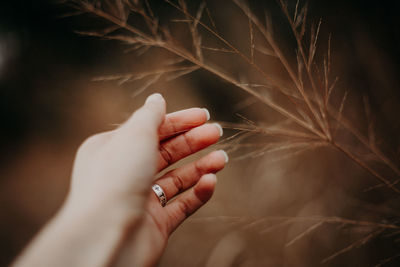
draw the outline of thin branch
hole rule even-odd
[[[322,122],[320,117],[313,106],[308,96],[302,87],[290,65],[286,58],[283,54],[279,47],[275,42],[272,36],[251,12],[249,8],[243,2],[239,0],[233,0],[238,7],[243,11],[246,16],[250,18],[253,23],[261,33],[268,42],[272,49],[279,59],[287,72],[289,76],[302,96],[308,107],[312,113],[321,129],[324,130],[324,126]],[[326,139],[326,135],[321,135],[322,138]]]
[[[332,260],[338,256],[347,252],[354,248],[360,247],[384,231],[384,229],[379,229],[377,230],[372,232],[360,239],[352,243],[348,246],[338,251],[330,256],[326,258],[321,261],[322,264],[326,263]]]
[[[278,91],[280,87],[279,84],[263,71],[261,70],[259,66],[251,62],[252,61],[248,58],[236,48],[222,37],[206,25],[199,20],[199,25],[200,25],[212,34],[240,56],[242,58],[254,68],[268,80]],[[313,125],[309,125],[303,121],[292,114],[288,114],[288,112],[272,102],[273,101],[267,101],[270,103],[266,103],[265,98],[260,95],[258,97],[254,95],[267,105],[271,105],[278,109],[277,111],[286,117],[288,116],[301,126],[304,127],[322,138],[326,137],[317,129]],[[168,0],[164,0],[168,3],[182,12],[186,15],[194,19],[192,16],[170,1]],[[238,86],[242,89],[248,92],[249,88],[246,88]],[[220,76],[220,77],[229,82],[228,80]],[[237,81],[233,84],[237,86]],[[210,72],[214,72],[210,69],[209,70]],[[234,80],[229,77],[229,80]],[[228,78],[226,75],[222,75]]]
[[[345,117],[341,117],[337,122],[338,123],[343,127],[346,129],[355,137],[369,150],[393,171],[395,172],[398,177],[400,177],[400,169],[387,157],[375,146],[370,146],[370,143],[368,139],[348,121]],[[328,106],[328,110],[333,118],[337,118],[338,116],[338,112],[336,112],[333,108],[329,107]]]
[[[394,187],[393,183],[388,180],[382,176],[373,169],[366,164],[352,153],[346,148],[334,142],[332,142],[332,146],[338,150],[344,153],[345,155],[356,163],[371,174],[376,178],[385,184],[395,192],[400,194],[400,190],[395,187]]]
[[[251,19],[249,17],[249,26],[250,42],[250,58],[252,63],[254,63],[254,57],[255,41],[255,37],[253,31],[253,27]]]
[[[308,77],[315,95],[317,95],[317,90],[315,81],[312,72],[311,66],[315,55],[317,42],[321,23],[321,20],[320,20],[316,31],[311,33],[311,37],[310,48],[308,58],[304,50],[302,41],[305,30],[306,23],[305,20],[307,12],[307,5],[302,9],[304,13],[304,20],[302,25],[302,29],[298,33],[296,20],[293,20],[290,15],[286,5],[285,6],[284,0],[279,0],[283,11],[287,18],[292,29],[292,31],[296,39],[298,49],[302,57]],[[331,139],[331,135],[327,119],[325,119],[327,125],[321,126],[327,135],[329,139]],[[327,118],[327,114],[323,113],[327,111],[321,111],[321,115],[326,118]],[[297,1],[295,14],[297,13],[298,5]],[[330,58],[330,52],[329,54],[329,60]]]
[[[301,233],[285,244],[286,247],[293,245],[294,243],[304,237],[312,232],[318,228],[323,225],[323,223],[325,222],[321,221],[311,226]]]
[[[400,253],[397,254],[392,256],[381,261],[379,264],[375,265],[375,267],[379,267],[383,266],[392,261],[400,257]]]

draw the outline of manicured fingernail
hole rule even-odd
[[[220,152],[224,155],[225,159],[225,163],[228,163],[229,161],[229,157],[227,153],[223,150],[220,150]]]
[[[155,93],[151,95],[146,99],[145,103],[154,102],[160,102],[164,101],[164,99],[162,95],[158,93]]]
[[[204,112],[205,110],[207,121],[210,120],[210,115],[209,111],[205,108],[203,108]]]
[[[223,134],[223,130],[220,124],[216,123],[213,124],[218,128],[220,135],[221,137]]]

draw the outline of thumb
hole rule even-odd
[[[123,127],[130,129],[139,128],[144,131],[148,133],[157,134],[159,127],[163,121],[165,117],[166,111],[166,103],[164,99],[160,93],[156,93],[149,96],[146,100],[144,105],[135,112],[133,114],[128,120]]]

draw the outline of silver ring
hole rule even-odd
[[[162,207],[166,206],[167,200],[166,196],[162,188],[158,184],[154,184],[152,187],[152,189],[158,198]]]

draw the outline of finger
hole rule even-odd
[[[189,130],[192,128],[199,126],[203,124],[210,119],[210,115],[207,109],[197,108],[188,109],[179,111],[172,113],[166,115],[165,119],[159,129],[159,135],[160,141],[167,139],[178,134]]]
[[[180,195],[174,200],[164,208],[169,217],[168,219],[167,230],[169,234],[173,232],[183,221],[196,211],[208,201],[211,197],[214,191],[216,183],[216,174],[207,174],[202,176],[198,183],[193,187]]]
[[[155,183],[159,185],[163,190],[166,196],[167,200],[172,199],[175,195],[188,189],[195,185],[204,174],[211,173],[215,173],[223,169],[228,161],[228,157],[225,151],[221,150],[217,151],[214,151],[198,160],[190,163],[179,168],[173,170],[167,173],[157,180]]]
[[[158,133],[158,129],[165,118],[166,108],[166,103],[164,99],[160,94],[156,93],[149,96],[146,100],[145,104],[140,108],[123,124],[121,128],[129,131],[136,130],[142,131],[151,136]]]
[[[147,193],[151,183],[157,172],[159,149],[158,129],[165,117],[166,104],[164,98],[159,94],[153,94],[148,97],[144,105],[140,108],[119,128],[113,132],[112,137],[108,140],[107,153],[110,159],[117,158],[119,162],[116,170],[124,176],[130,177],[130,174],[135,173],[135,192],[144,194]]]
[[[215,143],[219,140],[223,133],[222,127],[216,123],[211,124],[207,124],[194,128],[187,132],[161,143],[159,149],[160,150],[159,159],[158,170],[161,170],[166,167],[172,164],[185,157],[190,155]]]

